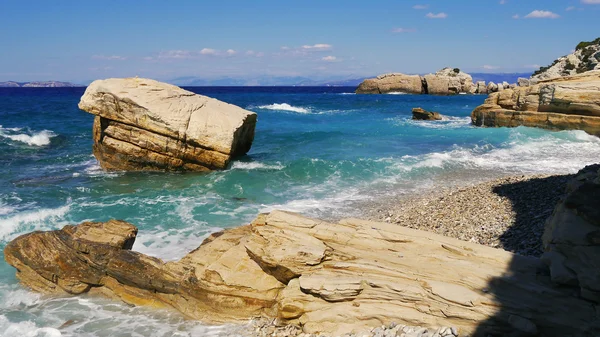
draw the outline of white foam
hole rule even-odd
[[[411,120],[413,119],[406,120],[411,124],[421,127],[437,129],[452,129],[466,127],[471,125],[471,117],[460,117],[446,116],[442,116],[442,120],[433,121]]]
[[[408,93],[402,92],[389,92],[385,94],[389,95],[405,95]]]
[[[6,138],[15,141],[21,142],[27,144],[31,146],[44,146],[50,144],[51,138],[56,136],[56,134],[49,130],[44,130],[37,132],[19,133],[15,133],[22,130],[22,128],[3,128],[0,124],[0,137]]]
[[[44,209],[40,209],[33,211],[25,211],[6,218],[0,218],[0,241],[9,240],[14,236],[21,234],[24,228],[28,232],[33,230],[48,229],[48,222],[55,222],[61,219],[70,210],[70,205],[68,204],[64,206],[52,209],[48,208]]]
[[[259,162],[245,162],[235,161],[232,166],[231,168],[233,169],[248,170],[254,170],[258,169],[265,170],[280,170],[286,167],[277,161],[277,164],[272,165],[266,164]]]
[[[310,110],[306,108],[300,107],[291,106],[290,104],[286,103],[274,103],[274,104],[258,106],[259,109],[277,110],[280,111],[290,111],[300,113],[310,113]]]

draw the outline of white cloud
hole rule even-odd
[[[514,19],[518,19],[521,17],[517,14],[516,14],[511,17]]]
[[[127,58],[122,56],[112,55],[113,56],[98,55],[94,55],[93,54],[92,59],[103,60],[126,60]]]
[[[576,7],[572,6],[570,6],[565,9],[567,11],[571,11],[576,9]]]
[[[188,59],[193,57],[193,53],[189,51],[185,50],[171,50],[167,51],[162,51],[158,54],[158,58],[161,59]]]
[[[226,52],[226,53],[228,56],[232,56],[234,55],[238,53],[236,51],[232,49],[228,49]]]
[[[600,0],[581,0],[581,3],[586,4],[600,4]]]
[[[329,55],[331,56],[326,56],[322,58],[323,61],[330,62],[334,62],[338,60],[337,57],[333,56]]]
[[[550,11],[540,10],[535,10],[525,16],[525,18],[546,18],[555,19],[560,17],[559,15]]]
[[[523,68],[534,69],[538,69],[542,66],[538,64],[532,64],[530,65],[524,65]]]
[[[435,14],[431,12],[429,12],[426,16],[427,18],[436,19],[443,19],[447,18],[447,14],[443,12],[442,12]]]
[[[322,44],[307,45],[303,45],[301,48],[306,51],[322,51],[331,50],[332,48],[332,46],[328,44],[324,44],[320,43]]]
[[[421,10],[426,9],[430,6],[428,5],[424,5],[416,4],[418,5],[414,5],[412,8],[417,10]]]
[[[499,4],[502,5],[506,4],[507,2],[507,0],[500,0]]]
[[[395,28],[391,31],[394,33],[409,33],[416,32],[416,29],[412,28]]]
[[[488,70],[493,70],[498,69],[501,67],[489,65],[483,65],[482,68]]]
[[[212,55],[214,56],[218,54],[218,52],[214,49],[208,48],[204,48],[198,52],[202,55]]]
[[[291,48],[287,46],[283,46],[279,49],[286,51],[291,49]]]

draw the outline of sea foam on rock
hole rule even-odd
[[[248,152],[253,142],[256,120],[256,114],[233,105],[187,91],[175,86],[153,80],[140,78],[113,78],[94,81],[86,90],[79,104],[79,108],[95,115],[93,130],[93,152],[103,168],[110,170],[167,170],[204,171],[227,168],[232,157],[242,155]]]

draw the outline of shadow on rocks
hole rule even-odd
[[[551,216],[558,203],[565,195],[566,183],[576,175],[565,175],[538,178],[497,186],[493,191],[499,196],[505,197],[511,200],[513,210],[516,216],[515,222],[500,238],[506,250],[523,254],[514,256],[501,277],[490,277],[486,293],[493,295],[493,302],[489,308],[495,312],[493,316],[481,323],[471,336],[483,337],[512,336],[600,336],[600,306],[594,303],[580,298],[578,287],[558,286],[552,282],[549,267],[540,260],[543,250],[542,237],[546,220]]]

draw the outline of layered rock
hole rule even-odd
[[[421,108],[413,108],[412,111],[412,119],[415,120],[441,120],[442,118],[441,114],[437,112],[433,112],[427,111]]]
[[[253,140],[256,121],[256,114],[236,106],[190,92],[175,86],[148,79],[136,78],[95,80],[86,90],[79,104],[79,108],[95,115],[93,130],[94,145],[93,152],[103,168],[109,170],[175,170],[204,171],[227,168],[231,159],[236,156],[245,154],[250,148]]]
[[[540,81],[561,77],[570,76],[593,70],[600,70],[600,38],[589,42],[580,42],[576,47],[574,52],[568,55],[558,58],[550,65],[546,67],[542,67],[532,75],[531,80],[534,84]]]
[[[462,93],[471,93],[474,86],[473,81],[471,76],[461,71],[457,68],[445,68],[433,74],[424,75],[424,79],[427,85],[427,93],[435,95],[450,95]]]
[[[543,239],[545,251],[543,258],[549,265],[553,281],[559,284],[579,286],[582,297],[600,304],[600,165],[591,165],[580,171],[577,175],[567,186],[567,193],[555,209],[553,214],[547,221]]]
[[[471,114],[471,118],[474,125],[495,127],[504,126],[513,127],[522,125],[557,130],[579,129],[600,137],[600,70],[595,70],[572,76],[540,81],[536,84],[525,87],[517,87],[506,89],[500,92],[490,94],[483,104],[475,109]]]
[[[60,294],[92,293],[119,299],[131,304],[174,308],[189,317],[212,322],[243,320],[256,316],[277,317],[280,322],[299,325],[305,332],[337,335],[393,322],[419,326],[455,326],[461,334],[504,335],[518,331],[546,336],[590,336],[600,334],[600,315],[591,304],[572,295],[571,289],[553,286],[542,260],[512,254],[508,252],[395,225],[350,219],[342,220],[337,224],[305,218],[291,213],[275,211],[258,217],[252,224],[213,234],[197,248],[179,261],[167,262],[131,251],[136,228],[126,222],[86,223],[49,232],[35,232],[21,236],[7,245],[4,252],[6,261],[17,269],[17,276],[24,285],[41,292]]]

